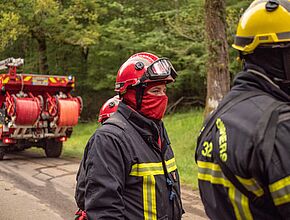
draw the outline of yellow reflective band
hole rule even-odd
[[[162,162],[157,162],[159,163],[148,163],[134,164],[130,173],[130,175],[135,176],[159,175],[160,175],[164,174],[163,165],[162,167]],[[175,158],[172,158],[171,160],[165,161],[168,173],[169,172],[171,172],[177,169],[177,167],[175,163]]]
[[[257,196],[262,196],[264,193],[264,191],[256,181],[255,179],[251,178],[252,179],[247,179],[237,176],[236,176],[241,183],[250,191],[251,191]]]
[[[235,197],[236,191],[234,187],[230,187],[229,190],[229,197],[233,206],[236,218],[238,219],[236,220],[241,220],[241,216],[236,202]]]
[[[287,195],[283,195],[282,197],[277,198],[273,198],[274,202],[274,203],[276,206],[281,205],[287,203],[289,203],[290,201],[290,194],[285,194]]]
[[[147,219],[148,219],[148,194],[147,190],[148,190],[147,186],[148,178],[149,177],[145,176],[143,178],[143,200],[144,214],[144,218]]]
[[[208,181],[212,183],[213,184],[220,184],[224,186],[225,187],[229,187],[232,185],[230,181],[227,180],[227,179],[222,172],[220,167],[219,166],[219,165],[209,162],[197,161],[198,169],[198,179]]]
[[[198,169],[198,179],[200,180],[207,181],[213,184],[218,184],[222,185],[227,188],[229,188],[228,194],[234,210],[235,215],[238,220],[242,220],[244,219],[249,220],[253,219],[249,206],[249,202],[248,198],[239,191],[224,175],[219,165],[211,162],[197,161]],[[264,193],[262,189],[258,184],[253,178],[249,179],[241,178],[243,177],[236,176],[239,180],[247,189],[251,191],[257,195],[261,195]]]
[[[52,83],[56,83],[57,81],[56,82],[55,78],[51,77],[49,79]]]
[[[160,175],[164,174],[164,172],[162,162],[157,162],[159,163],[148,163],[134,164],[130,173],[131,176],[136,176],[143,177],[143,198],[144,218],[146,220],[157,220],[156,196],[155,181],[155,175]],[[173,158],[165,162],[166,166],[169,173],[177,169],[175,162],[175,158]]]
[[[249,207],[249,203],[248,199],[245,195],[241,194],[241,202],[243,214],[245,215],[245,219],[249,220],[253,220],[253,216],[252,215]]]
[[[269,186],[270,191],[275,205],[281,205],[290,202],[290,176],[288,176],[270,185]]]
[[[28,81],[33,77],[31,76],[26,76],[23,81],[27,82]]]
[[[243,177],[236,176],[243,185],[250,191],[251,191],[258,196],[260,196],[264,194],[264,192],[262,188],[259,185],[253,178],[249,179],[241,178]],[[227,187],[230,185],[221,179],[223,178],[226,179],[228,181],[226,177],[222,174],[223,175],[216,173],[218,172],[213,172],[215,173],[211,173],[212,174],[216,174],[216,175],[212,175],[212,177],[208,177],[210,176],[200,174],[201,179],[202,178],[207,178],[203,180],[205,180],[210,181],[215,184],[221,184]],[[221,169],[219,165],[211,162],[198,161],[198,168],[201,168],[208,169],[214,171],[218,171],[222,173]],[[205,173],[207,174],[211,174],[209,172],[208,172]],[[199,169],[199,174],[201,170]],[[219,178],[216,176],[219,175]],[[201,172],[201,173],[205,174],[202,172]]]
[[[169,173],[177,169],[176,163],[175,162],[175,158],[173,158],[167,161],[165,161],[167,169],[167,170]]]
[[[229,196],[231,201],[234,208],[235,216],[236,214],[237,219],[246,220],[253,220],[253,218],[249,208],[249,203],[248,198],[235,188],[230,188],[229,191]]]
[[[286,186],[290,185],[290,176],[287,177],[282,179],[274,183],[269,185],[270,192],[273,192],[281,189],[285,187]]]
[[[230,187],[232,184],[227,180],[223,178],[215,177],[211,176],[213,175],[207,174],[198,173],[198,179],[201,180],[208,181],[212,183],[213,184],[219,184],[224,186],[225,187]]]
[[[157,219],[156,200],[155,180],[154,176],[144,176],[143,179],[143,195],[144,213],[144,220],[155,220]]]
[[[3,80],[3,84],[4,84],[8,83],[10,78],[8,77],[7,77]]]
[[[221,171],[221,169],[219,165],[211,162],[197,161],[198,167],[202,168],[206,168],[217,171]]]

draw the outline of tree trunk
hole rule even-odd
[[[87,47],[81,47],[81,73],[83,77],[86,77],[88,73],[88,62],[89,48]]]
[[[40,74],[45,74],[45,75],[49,73],[48,68],[47,58],[46,49],[46,39],[44,35],[40,34],[36,36],[36,38],[38,43],[39,61],[39,70]]]
[[[206,37],[207,51],[208,55],[206,69],[207,67],[207,92],[205,112],[204,113],[205,117],[218,106],[218,104],[224,96],[230,89],[230,79],[228,67],[229,58],[228,55],[228,47],[226,35],[226,21],[225,0],[205,0],[205,19]]]

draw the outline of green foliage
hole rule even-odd
[[[238,1],[232,0],[228,0],[227,3],[228,4],[227,11],[227,18],[226,16],[227,24],[227,30],[228,42],[231,46],[234,42],[234,35],[235,35],[238,24],[239,19],[243,13],[252,1],[250,0],[245,0],[237,2]],[[236,74],[241,68],[241,63],[237,61],[237,57],[239,56],[237,51],[231,47],[229,48],[230,60],[230,64],[229,68],[231,75],[232,76]]]
[[[99,5],[92,0],[72,0],[68,6],[63,8],[60,14],[57,19],[57,34],[55,38],[60,41],[71,45],[75,45],[79,46],[83,48],[96,44],[100,36],[99,29],[98,17],[106,11],[101,9]]]
[[[16,0],[12,1],[5,0],[0,6],[0,57],[4,58],[12,56],[25,58],[25,71],[37,72],[39,68],[38,39],[46,39],[46,48],[47,62],[50,74],[75,75],[77,79],[77,93],[83,96],[85,100],[83,118],[94,118],[103,102],[113,94],[115,76],[121,64],[131,55],[136,52],[145,51],[151,52],[163,57],[169,57],[179,74],[173,89],[169,92],[172,103],[182,96],[193,97],[204,100],[206,91],[205,62],[207,56],[204,39],[204,18],[203,1],[197,0],[184,0],[172,1],[156,0],[153,5],[151,0],[136,1],[132,0],[61,0]],[[241,14],[249,4],[250,0],[237,1],[233,0],[227,0],[227,30],[229,46],[232,44],[238,20]],[[240,65],[236,60],[237,52],[230,48],[230,71],[233,76],[240,69]]]
[[[19,21],[20,18],[19,15],[12,12],[4,12],[0,10],[0,34],[1,32],[0,39],[0,51],[3,51],[8,45],[13,43],[14,40],[15,42],[20,34],[26,33],[27,30],[26,30],[25,26],[21,25]]]
[[[72,137],[67,140],[64,144],[63,152],[62,156],[67,157],[72,157],[81,158],[83,154],[84,150],[85,147],[88,141],[95,131],[99,125],[96,120],[95,122],[85,123],[81,123],[77,125],[74,129]]]
[[[197,189],[197,167],[194,160],[194,156],[196,145],[196,141],[199,133],[202,126],[203,120],[203,109],[198,109],[196,110],[192,110],[186,113],[181,113],[166,117],[164,120],[164,123],[167,129],[168,133],[175,156],[182,183],[185,183]]]

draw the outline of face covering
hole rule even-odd
[[[284,48],[259,48],[259,47],[255,49],[254,53],[246,55],[244,55],[245,61],[246,63],[253,64],[257,65],[265,70],[267,76],[271,78],[280,88],[283,91],[290,95],[290,47]]]
[[[123,98],[128,105],[143,115],[148,118],[153,119],[161,120],[163,117],[167,108],[168,98],[166,95],[159,96],[153,95],[148,93],[148,90],[153,87],[157,85],[155,84],[150,86],[149,86],[145,89],[142,101],[140,110],[137,110],[136,103],[136,90],[134,89],[128,89]]]
[[[153,95],[146,93],[148,94],[144,94],[141,107],[140,113],[141,113],[149,118],[160,120],[162,119],[165,113],[167,106],[168,101],[168,97],[165,95],[159,96]]]

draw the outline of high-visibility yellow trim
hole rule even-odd
[[[236,218],[238,219],[236,220],[241,220],[241,216],[237,205],[235,200],[236,192],[234,188],[235,187],[230,187],[229,190],[229,197],[233,206]]]
[[[162,163],[160,162],[156,162],[158,163],[148,163],[134,164],[132,167],[132,169],[137,168],[146,168],[159,167],[161,163],[161,167],[162,165]]]
[[[290,185],[290,176],[287,177],[282,179],[274,183],[269,185],[270,192],[278,191],[279,190],[285,187],[286,186]]]
[[[57,82],[54,77],[49,77],[49,79],[52,83],[56,83]]]
[[[273,199],[274,203],[276,206],[281,205],[287,203],[289,203],[290,201],[290,194],[287,194],[281,197],[275,198]]]
[[[256,181],[252,178],[251,179],[247,179],[237,176],[238,180],[242,183],[246,185],[251,185],[255,184]]]
[[[272,195],[273,200],[275,205],[281,205],[290,202],[290,176],[288,176],[274,183],[269,185],[269,188]]]
[[[151,195],[152,207],[151,211],[152,209],[152,220],[156,220],[157,218],[157,214],[156,199],[155,181],[155,179],[153,175],[151,178]]]
[[[258,196],[262,196],[264,193],[264,191],[256,181],[256,180],[252,178],[248,179],[243,178],[238,176],[236,176],[241,183],[249,190],[253,192],[254,194]],[[251,186],[253,186],[257,189],[253,190],[251,189]]]
[[[7,77],[3,80],[3,84],[5,84],[9,82],[10,78],[9,76]]]
[[[199,180],[203,180],[211,182],[213,184],[220,184],[224,186],[225,187],[230,187],[232,185],[231,182],[230,182],[227,180],[223,178],[215,177],[211,176],[213,175],[208,174],[204,174],[198,173],[198,178]]]
[[[241,203],[243,210],[243,212],[247,220],[253,220],[253,216],[252,215],[249,207],[249,203],[248,199],[245,195],[241,194]]]
[[[32,76],[27,76],[22,80],[26,82],[31,80]]]
[[[206,168],[217,171],[221,171],[221,169],[219,165],[211,162],[197,161],[198,167],[205,168]]]
[[[227,188],[229,188],[228,194],[231,202],[233,206],[235,215],[238,220],[242,220],[244,219],[249,220],[253,219],[249,206],[249,202],[248,198],[244,195],[226,178],[221,169],[219,165],[211,162],[197,161],[198,169],[198,179],[200,180],[207,181],[213,184],[218,184],[222,185]],[[249,179],[241,178],[243,177],[236,176],[247,189],[251,191],[257,195],[261,195],[264,193],[262,189],[253,178]]]
[[[241,178],[243,177],[236,176],[243,185],[245,185],[246,188],[251,191],[258,196],[260,196],[264,194],[264,192],[263,190],[253,178],[249,179]],[[219,165],[211,162],[197,161],[199,169],[200,168],[209,169],[214,171],[218,171],[222,173],[221,169]],[[204,180],[211,181],[212,183],[225,185],[227,187],[230,185],[220,179],[223,179],[221,178],[204,176],[200,175],[200,177],[207,178]],[[254,189],[254,190],[252,189],[253,187]],[[225,176],[224,178],[226,179]]]
[[[143,179],[143,194],[144,220],[157,220],[156,200],[155,179],[154,176],[144,176]]]
[[[143,199],[144,215],[144,219],[148,219],[148,202],[147,204],[148,199],[148,195],[147,188],[148,177],[146,176],[144,176],[143,179]]]
[[[157,162],[159,163],[148,163],[134,164],[130,173],[130,175],[135,176],[159,175],[164,174],[164,172],[162,162]],[[172,158],[171,160],[165,161],[168,173],[169,172],[171,172],[177,169],[177,167],[175,163],[175,158]]]
[[[136,176],[143,177],[143,202],[144,216],[144,220],[157,220],[156,194],[155,183],[156,185],[155,176],[156,175],[163,175],[164,173],[162,162],[159,162],[155,163],[148,163],[134,164],[132,167],[130,174],[132,176]],[[169,173],[177,169],[177,167],[175,163],[175,158],[173,158],[165,162],[166,166]]]
[[[161,166],[162,168],[162,162],[157,162],[155,163],[147,163],[135,164],[131,167],[133,168],[135,167],[144,168],[159,167]],[[165,161],[166,165],[173,163],[175,163],[175,158],[172,158],[172,159]]]

